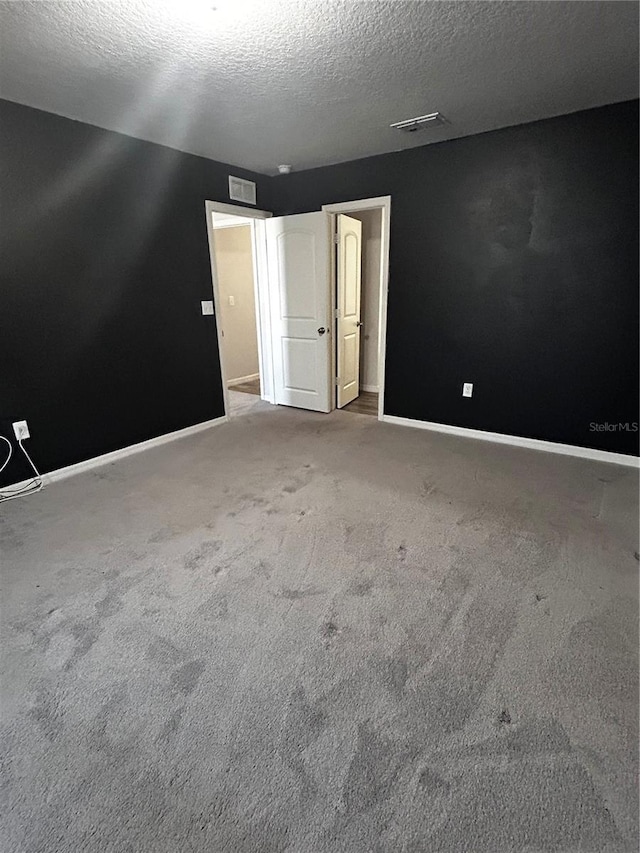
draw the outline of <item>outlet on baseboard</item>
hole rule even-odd
[[[17,440],[24,439],[28,439],[30,435],[27,423],[26,421],[19,421],[12,424],[15,436]]]
[[[473,389],[473,383],[464,383],[463,385],[462,396],[465,397],[472,397]]]

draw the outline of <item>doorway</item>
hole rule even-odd
[[[226,417],[233,417],[253,411],[261,399],[269,401],[270,391],[270,368],[265,362],[265,347],[263,339],[264,321],[268,319],[268,308],[265,304],[264,221],[272,215],[266,211],[257,211],[233,205],[207,201],[205,206],[206,210],[218,344]]]
[[[337,219],[341,214],[361,224],[361,262],[359,308],[360,335],[359,346],[359,392],[355,399],[344,406],[343,411],[377,416],[381,421],[384,410],[384,367],[385,363],[389,246],[390,197],[379,197],[349,202],[325,205],[321,208]]]
[[[346,411],[377,415],[382,420],[384,409],[384,377],[389,256],[390,196],[326,205],[319,212],[275,217],[270,212],[210,201],[205,202],[210,252],[218,340],[226,416],[233,416],[237,395],[254,396],[259,386],[262,401],[325,412],[341,406]],[[225,328],[230,311],[234,319],[238,318],[236,295],[230,289],[238,286],[219,281],[218,265],[224,278],[224,261],[216,263],[216,244],[236,242],[218,236],[219,230],[250,227],[254,298],[254,338],[257,344],[258,370],[255,376],[255,360],[247,367],[234,367],[234,356],[226,354]],[[355,374],[359,386],[355,395],[347,382],[338,395],[339,370],[338,336],[350,337],[344,323],[340,330],[336,270],[337,246],[331,235],[337,234],[338,215],[344,213],[361,237],[362,280],[358,288],[359,314],[350,318],[359,327],[357,347],[350,340],[343,350],[341,368],[357,351],[359,364]]]

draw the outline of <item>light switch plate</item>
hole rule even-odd
[[[229,295],[228,298],[228,303],[230,307],[234,307],[235,305],[235,298],[233,295]]]
[[[202,315],[214,315],[214,310],[213,301],[201,301],[201,305]]]
[[[472,397],[473,389],[473,383],[464,383],[463,385],[463,389],[462,393],[463,397],[468,397],[468,398]]]

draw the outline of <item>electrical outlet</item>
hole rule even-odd
[[[465,397],[471,398],[472,397],[473,389],[473,383],[464,383],[463,385],[462,396]]]
[[[209,300],[210,301],[201,301],[201,307],[202,315],[214,315],[214,308],[213,301]]]
[[[30,435],[27,423],[26,421],[19,421],[12,424],[15,436],[17,440],[24,439],[28,439]]]

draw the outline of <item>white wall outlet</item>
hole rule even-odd
[[[230,307],[234,307],[235,305],[235,298],[233,295],[229,295],[228,298],[228,303]]]
[[[26,421],[19,421],[12,424],[15,436],[19,440],[24,439],[28,439],[30,435],[27,423]]]
[[[201,301],[201,305],[202,315],[214,315],[214,310],[213,301]]]
[[[465,397],[471,398],[472,397],[473,389],[473,383],[464,383],[463,385],[462,396]]]

